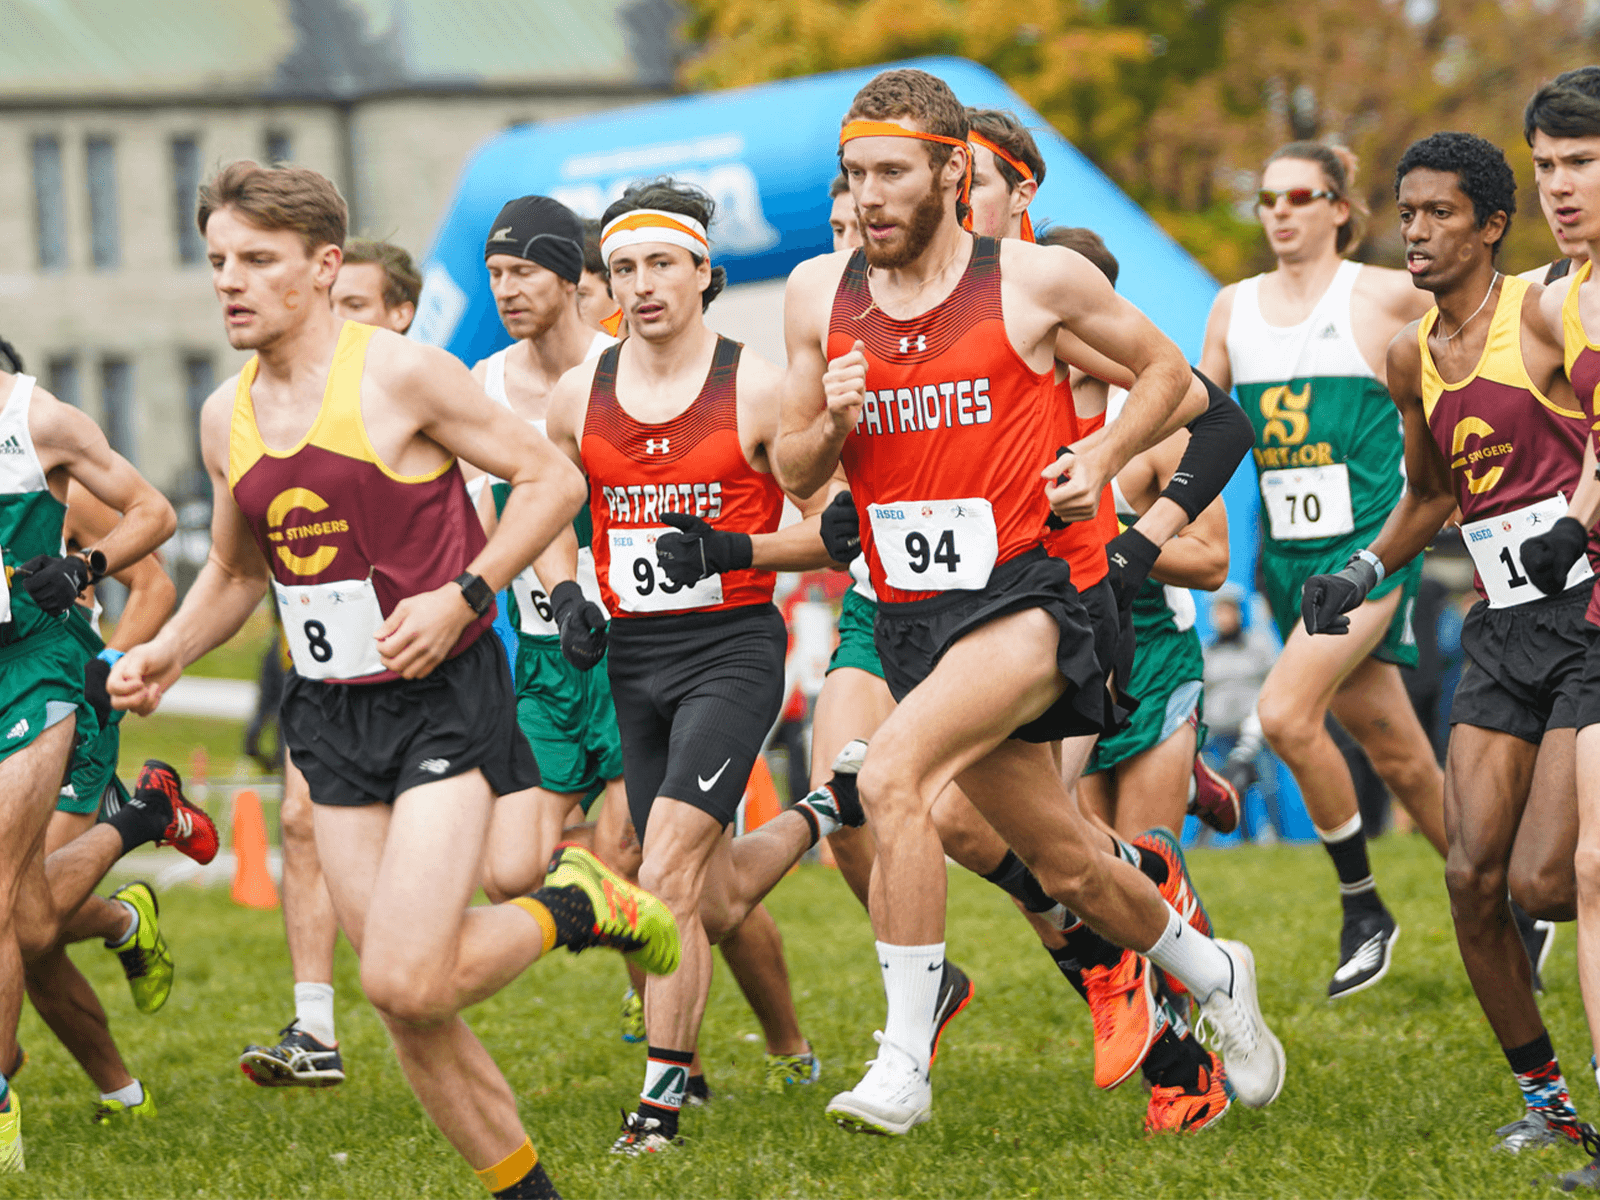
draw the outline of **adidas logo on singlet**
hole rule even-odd
[[[7,437],[3,443],[0,443],[0,454],[25,454],[26,450],[21,444],[17,436],[14,434]]]
[[[1322,340],[1336,340],[1339,336],[1339,332],[1335,324],[1331,322],[1326,325],[1318,332],[1317,337]]]

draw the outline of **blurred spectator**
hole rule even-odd
[[[1256,841],[1267,831],[1255,830],[1246,796],[1252,784],[1261,783],[1260,793],[1274,834],[1283,833],[1277,811],[1276,763],[1267,751],[1254,710],[1259,691],[1276,658],[1277,644],[1263,621],[1245,622],[1243,587],[1230,581],[1213,594],[1209,614],[1214,637],[1204,650],[1204,714],[1210,733],[1205,747],[1241,796],[1241,836]]]

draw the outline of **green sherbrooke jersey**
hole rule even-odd
[[[9,620],[6,633],[0,637],[8,645],[24,640],[46,629],[60,629],[63,618],[46,616],[13,577],[14,568],[39,555],[56,556],[61,555],[65,505],[46,489],[45,491],[0,494],[0,545],[3,549],[6,589],[9,593]]]
[[[548,596],[539,585],[530,565],[518,578],[527,584],[527,588],[513,587],[507,589],[510,623],[523,640],[538,642],[553,642],[559,645],[559,636],[553,633],[531,634],[526,631],[518,593],[527,590],[528,602],[533,605],[540,623],[549,624],[553,618]],[[580,550],[589,549],[592,541],[592,520],[587,500],[572,522]],[[511,484],[496,480],[490,485],[497,516],[502,515],[510,493]]]
[[[1203,677],[1203,651],[1194,627],[1193,601],[1179,589],[1174,589],[1188,608],[1183,625],[1171,602],[1171,594],[1166,586],[1147,577],[1136,594],[1131,609],[1131,621],[1135,634],[1139,661],[1155,667],[1154,657],[1160,656],[1160,675],[1177,683]]]

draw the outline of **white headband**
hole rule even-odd
[[[624,247],[645,243],[666,243],[682,247],[698,258],[709,258],[709,243],[705,228],[697,219],[684,214],[656,209],[637,209],[623,213],[607,224],[602,232],[601,245],[602,258],[607,264],[615,251]]]

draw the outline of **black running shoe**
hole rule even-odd
[[[1532,990],[1538,994],[1543,994],[1542,969],[1553,946],[1556,928],[1553,922],[1534,919],[1512,900],[1511,909],[1520,938],[1529,958],[1531,970]]]
[[[252,1044],[246,1047],[239,1059],[241,1069],[253,1082],[264,1087],[329,1087],[345,1082],[341,1056],[336,1046],[328,1046],[298,1027],[298,1021],[293,1021],[281,1031],[281,1040],[276,1046],[266,1047]]]
[[[934,1017],[934,1029],[930,1058],[930,1066],[937,1057],[941,1037],[948,1023],[968,1005],[975,993],[975,985],[962,969],[946,960]]]
[[[1346,911],[1341,936],[1340,963],[1328,986],[1329,999],[1338,998],[1356,993],[1378,983],[1389,970],[1393,945],[1399,934],[1399,926],[1386,908],[1375,911]]]

